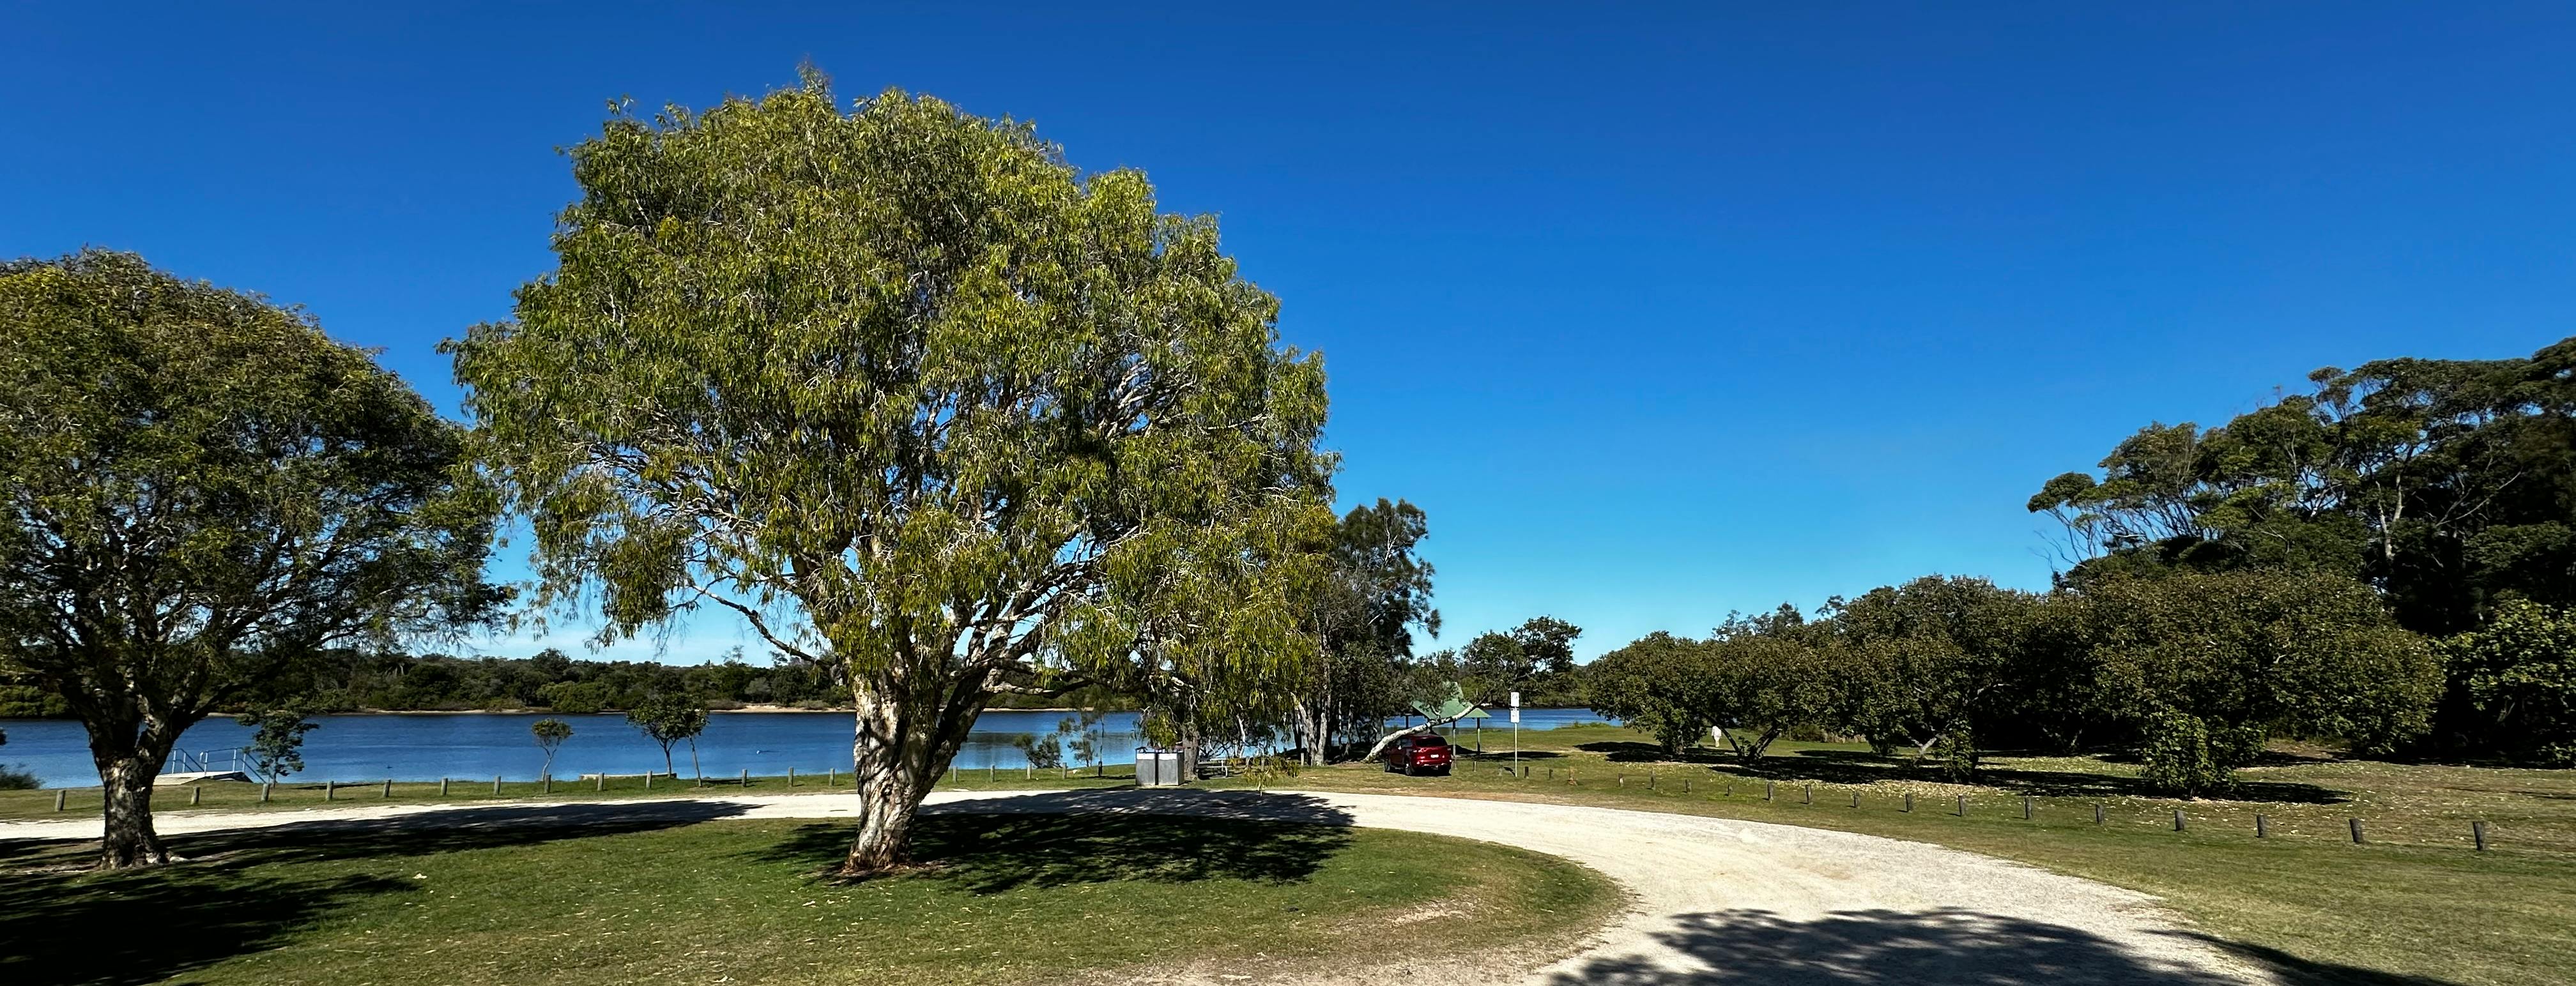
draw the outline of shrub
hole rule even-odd
[[[12,766],[0,766],[0,790],[31,790],[40,787],[40,781],[33,772],[21,764]]]
[[[2150,716],[2145,726],[2145,741],[2141,751],[2144,762],[2143,778],[2155,788],[2166,793],[2195,798],[2205,794],[2222,792],[2232,787],[2232,771],[2236,766],[2250,761],[2261,751],[2266,736],[2256,727],[2213,725],[2197,717],[2167,708]]]

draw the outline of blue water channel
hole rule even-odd
[[[305,781],[432,780],[440,777],[535,780],[544,762],[528,728],[544,714],[472,713],[334,715],[317,717],[301,751],[306,767],[295,779]],[[847,712],[715,713],[696,745],[696,768],[709,776],[779,775],[792,768],[801,774],[850,769],[853,721]],[[7,743],[0,746],[0,764],[23,765],[49,786],[95,787],[98,778],[81,724],[68,720],[0,719]],[[552,773],[560,779],[588,773],[634,774],[664,769],[662,752],[616,714],[554,716],[573,724],[575,733],[557,756]],[[983,714],[953,766],[1019,768],[1025,761],[1018,739],[1053,732],[1068,712],[995,710]],[[213,769],[232,769],[231,752],[248,742],[250,731],[220,716],[200,723],[181,737],[180,750],[205,757]],[[1099,725],[1103,763],[1129,764],[1141,742],[1134,713],[1110,713]],[[1521,729],[1542,730],[1562,725],[1604,721],[1588,709],[1524,709]],[[1480,736],[1486,750],[1509,750],[1511,728],[1498,712]],[[689,749],[684,743],[672,753],[680,774],[693,775]],[[1465,726],[1454,731],[1457,743],[1473,744],[1479,731]],[[192,767],[174,761],[168,770]]]

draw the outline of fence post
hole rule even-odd
[[[2105,824],[2105,806],[2098,802],[2094,807],[2094,820],[2097,826]]]
[[[1774,781],[1765,780],[1764,800],[1767,802],[1774,800],[1776,785]]]
[[[2481,821],[2474,821],[2470,824],[2476,851],[2483,852],[2487,850],[2486,822]]]
[[[740,786],[747,789],[749,784],[747,767],[741,771],[740,780]]]
[[[382,797],[389,800],[391,796],[391,787],[393,782],[391,778],[384,780]]]
[[[443,776],[440,781],[440,797],[446,797],[449,793],[449,788],[450,780]]]
[[[1910,814],[1913,810],[1914,796],[1910,791],[1904,794],[1902,811]]]
[[[201,798],[203,790],[203,786],[191,785],[191,808],[201,804]],[[2479,823],[2482,833],[2482,827],[2483,823]]]
[[[1804,786],[1802,798],[1802,803],[1809,806],[1813,805],[1813,785],[1811,783]]]
[[[262,803],[266,803],[270,801],[274,784],[273,780],[263,781],[260,799]]]
[[[652,789],[651,787],[653,775],[649,770],[643,776],[644,786],[644,790],[648,792]]]
[[[2032,820],[2034,816],[2033,813],[2033,801],[2032,797],[2028,795],[2024,795],[2021,800],[2025,820]]]
[[[541,794],[551,795],[551,777],[550,773],[541,776]]]
[[[2184,813],[2182,809],[2177,808],[2173,810],[2173,827],[2175,832],[2182,832],[2186,831],[2186,823]]]
[[[1956,801],[1958,817],[1966,818],[1966,806],[1964,794],[1957,796]]]
[[[331,780],[326,780],[325,789],[326,802],[334,800],[335,792],[335,782]]]
[[[1618,786],[1624,788],[1625,774],[1621,772],[1618,776]]]
[[[2355,845],[2364,844],[2365,840],[2362,821],[2356,817],[2351,817],[2348,823],[2351,840]]]
[[[1858,789],[1854,789],[1851,793],[1850,798],[1850,807],[1855,809],[1859,807],[1860,793]]]
[[[1657,776],[1655,772],[1650,770],[1648,776],[1648,786],[1650,791],[1656,789],[1657,785]]]
[[[787,786],[791,788],[796,787],[795,768],[789,766],[786,772]]]
[[[595,775],[595,790],[598,792],[604,792],[605,786],[605,772]]]
[[[494,779],[492,792],[495,796],[502,794],[502,779],[500,775],[496,775]]]
[[[1692,789],[1692,779],[1686,776],[1685,781],[1685,794],[1691,793]]]
[[[837,766],[827,768],[827,788],[833,787],[837,787]]]
[[[68,789],[58,789],[55,807],[55,812],[61,812],[65,810],[67,798]]]
[[[2255,816],[2255,826],[2257,839],[2268,838],[2268,817],[2258,812]]]

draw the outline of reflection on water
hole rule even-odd
[[[302,778],[341,780],[467,778],[535,779],[544,761],[528,729],[542,714],[368,714],[317,717],[320,726],[306,737]],[[708,775],[759,774],[846,772],[851,764],[852,719],[845,711],[806,713],[717,713],[696,745],[696,767]],[[81,725],[70,720],[0,720],[8,741],[0,750],[0,763],[23,764],[50,786],[92,786],[98,782]],[[563,779],[586,773],[630,774],[664,769],[663,753],[615,714],[555,716],[573,724],[576,733],[557,757],[554,773]],[[952,766],[962,769],[1018,769],[1027,762],[1017,740],[1053,732],[1071,713],[997,710],[984,713]],[[182,737],[180,749],[208,755],[217,769],[226,768],[229,752],[248,742],[249,731],[222,717],[201,723]],[[1142,739],[1132,713],[1108,713],[1097,725],[1099,759],[1108,764],[1131,764]],[[1582,709],[1524,709],[1522,728],[1539,730],[1602,719]],[[694,772],[686,744],[672,751],[672,762],[683,776]],[[1510,726],[1498,723],[1485,729],[1487,742],[1508,742]],[[1462,729],[1458,741],[1471,743],[1474,729]]]

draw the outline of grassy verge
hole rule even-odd
[[[2576,953],[2576,819],[2576,773],[2346,762],[2289,754],[2250,772],[2252,795],[2280,800],[2176,802],[2141,795],[2128,765],[2076,758],[2003,758],[1975,785],[1916,778],[1902,763],[1843,746],[1796,743],[1750,767],[1701,751],[1688,760],[1662,760],[1632,732],[1614,727],[1579,727],[1523,735],[1527,780],[1505,774],[1502,757],[1462,762],[1452,777],[1407,778],[1358,764],[1304,772],[1293,783],[1305,788],[1593,804],[1839,829],[1953,846],[2157,894],[2229,948],[2284,969],[2295,981],[2382,984],[2554,984],[2567,982],[2564,956]],[[2491,851],[2473,851],[2467,822],[2490,820]],[[2367,845],[2351,845],[2345,818],[2363,816]],[[2265,814],[2270,837],[2255,839],[2251,816]],[[2174,809],[2185,812],[2185,832],[2172,829]]]
[[[1218,963],[1242,971],[1350,966],[1378,955],[1388,926],[1415,924],[1407,956],[1479,953],[1532,940],[1570,943],[1616,910],[1618,891],[1595,873],[1551,857],[1461,839],[1331,826],[1128,817],[942,816],[924,820],[919,855],[934,866],[918,874],[848,885],[814,875],[846,848],[846,826],[795,822],[631,822],[621,826],[253,830],[173,839],[189,864],[137,875],[48,869],[79,861],[74,846],[18,847],[0,865],[0,921],[14,944],[0,953],[0,982],[38,986],[82,983],[361,984],[724,982],[915,984],[1123,978],[1150,967]]]
[[[619,775],[603,779],[561,779],[552,783],[511,781],[495,785],[491,779],[456,779],[445,784],[434,782],[282,783],[265,792],[257,783],[226,782],[165,786],[155,791],[154,812],[299,810],[329,805],[444,804],[529,800],[611,800],[699,793],[823,793],[849,787],[850,774],[800,774],[795,775],[695,778],[657,776],[648,783],[641,775]],[[1133,765],[1116,765],[1093,771],[964,770],[952,774],[941,783],[942,789],[1054,789],[1126,785],[1133,781]],[[97,787],[0,791],[0,819],[45,819],[97,817],[104,793]]]

